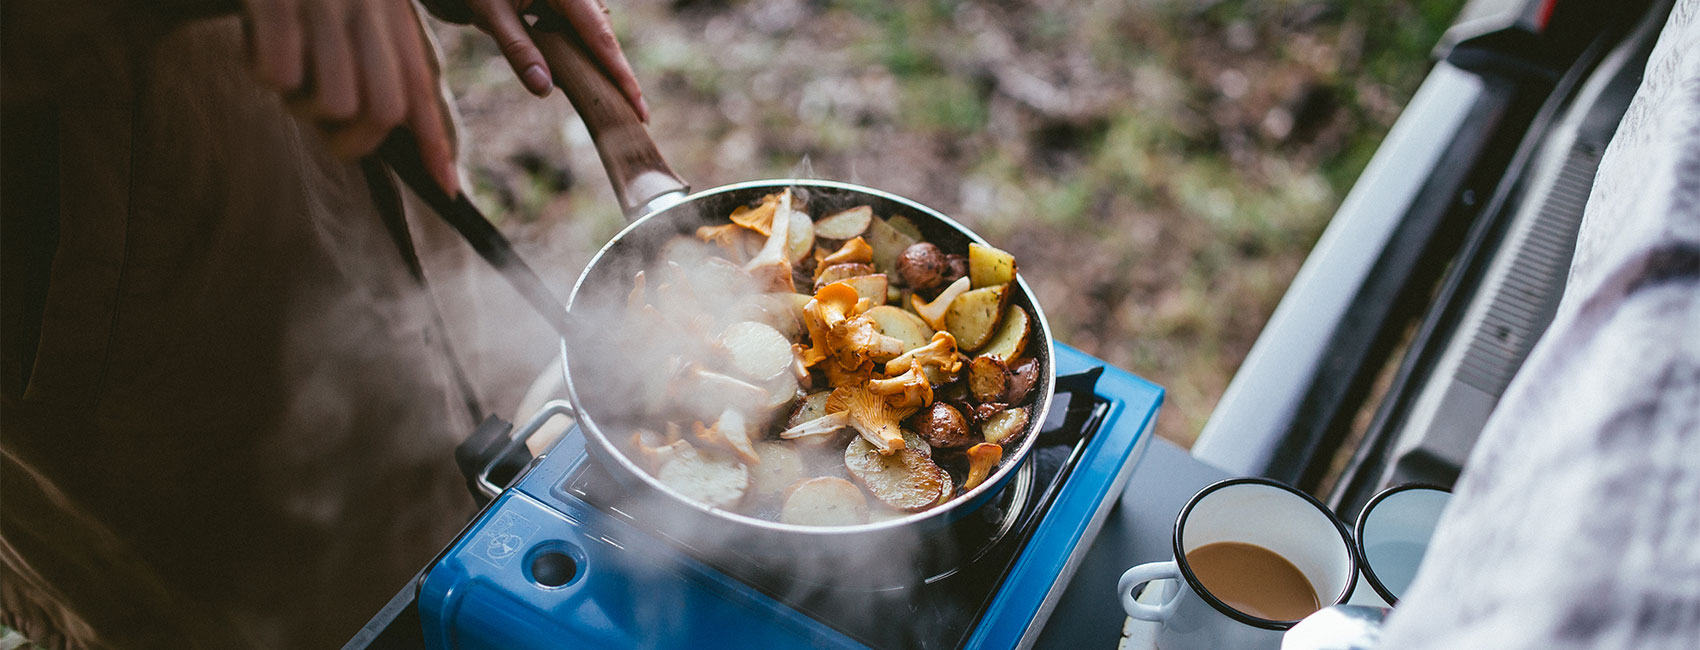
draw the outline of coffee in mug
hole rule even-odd
[[[1265,478],[1247,477],[1223,480],[1202,489],[1181,509],[1174,528],[1172,560],[1141,564],[1128,569],[1117,584],[1122,605],[1131,618],[1162,623],[1154,636],[1155,646],[1166,650],[1278,650],[1283,633],[1297,622],[1327,606],[1343,603],[1351,595],[1359,568],[1346,527],[1315,498],[1289,486]],[[1134,590],[1153,582],[1163,584],[1157,599],[1136,600]]]
[[[1321,609],[1314,587],[1299,569],[1280,555],[1263,547],[1248,543],[1225,541],[1205,545],[1186,553],[1188,563],[1201,584],[1214,595],[1230,607],[1261,618],[1280,621],[1301,619]]]

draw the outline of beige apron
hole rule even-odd
[[[474,424],[466,395],[457,386],[437,307],[409,258],[413,250],[454,251],[440,227],[409,213],[401,240],[385,226],[382,205],[403,213],[383,172],[372,185],[359,164],[337,161],[246,70],[239,22],[226,17],[164,31],[98,3],[9,3],[5,5],[7,255],[13,280],[28,280],[25,226],[56,210],[58,234],[37,314],[23,308],[30,291],[8,282],[8,306],[0,484],[0,609],[6,622],[47,647],[184,648],[327,648],[340,646],[463,526],[473,506],[452,460],[452,447]]]

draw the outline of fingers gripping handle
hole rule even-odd
[[[637,218],[657,198],[672,194],[682,197],[689,185],[674,172],[663,158],[646,128],[626,98],[590,56],[584,46],[561,18],[541,15],[536,25],[529,28],[534,43],[548,63],[556,83],[564,92],[580,115],[592,137],[621,207],[628,219]]]
[[[1177,589],[1174,594],[1161,603],[1155,605],[1138,602],[1131,592],[1136,587],[1155,580],[1180,578],[1178,566],[1172,561],[1141,564],[1131,568],[1124,573],[1118,583],[1118,592],[1123,608],[1130,617],[1141,620],[1160,622],[1165,620],[1175,611],[1183,591]]]

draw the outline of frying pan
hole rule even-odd
[[[916,552],[933,559],[956,552],[949,548],[914,549],[933,546],[946,526],[986,504],[1019,473],[1048,412],[1056,380],[1050,328],[1028,284],[1018,276],[1010,299],[1033,316],[1028,349],[1039,363],[1030,423],[986,482],[942,505],[906,516],[853,526],[819,527],[780,523],[709,507],[660,483],[614,442],[618,433],[630,434],[634,415],[623,404],[621,373],[629,373],[621,348],[610,343],[615,337],[593,317],[624,301],[635,269],[650,266],[664,242],[706,225],[725,223],[732,210],[788,187],[807,196],[810,214],[821,215],[866,204],[879,216],[905,215],[919,227],[925,239],[948,251],[965,251],[969,242],[986,242],[954,220],[913,200],[851,183],[804,179],[774,179],[740,183],[689,193],[685,181],[669,167],[634,111],[576,38],[558,19],[542,16],[531,32],[560,86],[583,119],[607,171],[620,206],[631,223],[596,254],[580,276],[564,308],[466,197],[446,197],[425,172],[405,132],[396,132],[379,150],[401,177],[461,233],[562,335],[562,358],[568,395],[593,458],[619,487],[614,497],[624,510],[655,525],[680,542],[707,554],[735,556],[801,576],[822,563],[838,570],[824,580],[878,585],[911,581]]]

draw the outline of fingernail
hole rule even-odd
[[[641,114],[641,119],[644,123],[648,123],[650,118],[650,110],[645,97],[639,97],[639,107]]]
[[[545,97],[550,93],[551,79],[549,74],[541,65],[533,64],[525,69],[521,74],[522,82],[530,92],[539,97]]]

